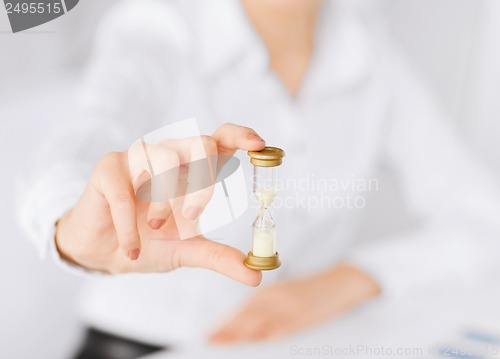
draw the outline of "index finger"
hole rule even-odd
[[[216,142],[218,149],[218,154],[221,156],[231,157],[237,150],[254,151],[263,150],[266,144],[264,140],[258,135],[256,131],[250,128],[229,123],[226,123],[218,128],[213,134],[212,137]]]

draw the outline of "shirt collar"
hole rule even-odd
[[[352,0],[336,0],[334,1],[324,1],[316,33],[316,43],[312,60],[302,88],[303,92],[318,95],[352,86],[367,76],[373,62],[371,43],[369,39],[369,30],[365,24],[363,16],[369,16],[370,12],[365,10],[361,2]],[[251,24],[240,1],[228,0],[206,1],[196,1],[194,20],[197,33],[195,37],[200,42],[196,44],[197,62],[202,73],[211,77],[215,76],[237,64],[243,63],[257,71],[268,72],[269,60],[267,50]]]
[[[352,0],[340,1],[324,1],[321,15],[316,32],[316,42],[313,56],[308,73],[303,84],[301,95],[309,96],[324,95],[333,91],[339,91],[354,86],[367,77],[372,69],[374,61],[373,56],[373,43],[370,38],[369,23],[364,21],[364,16],[370,16],[370,11],[366,9],[358,2]]]
[[[197,2],[197,17],[195,27],[197,32],[196,37],[200,42],[196,44],[197,62],[201,71],[208,76],[214,76],[236,64],[242,61],[252,64],[255,68],[266,68],[268,64],[268,57],[266,49],[251,24],[240,1],[232,0],[225,0],[209,1],[203,0]]]

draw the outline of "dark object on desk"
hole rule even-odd
[[[79,351],[74,357],[74,359],[133,359],[162,350],[166,350],[164,348],[153,346],[128,339],[119,337],[92,329],[88,329],[81,347]]]

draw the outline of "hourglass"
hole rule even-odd
[[[277,167],[281,165],[285,152],[281,149],[274,147],[266,147],[260,151],[253,151],[247,152],[254,167],[253,180],[253,192],[260,206],[259,212],[252,226],[253,228],[252,234],[253,240],[252,250],[248,254],[245,263],[247,267],[258,270],[270,270],[278,268],[281,264],[278,253],[276,250],[276,230],[274,221],[272,217],[271,206],[274,201],[277,191],[276,181],[277,179]]]

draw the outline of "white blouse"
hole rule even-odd
[[[135,139],[168,123],[195,116],[203,133],[211,134],[223,122],[232,122],[254,128],[270,145],[285,148],[287,155],[279,173],[282,184],[274,213],[278,231],[278,249],[284,265],[278,270],[264,273],[264,283],[316,273],[344,260],[360,267],[379,282],[385,296],[395,298],[458,283],[471,282],[498,264],[500,225],[500,195],[490,175],[466,151],[411,68],[390,45],[373,9],[360,2],[349,0],[325,1],[317,32],[314,56],[299,94],[294,99],[270,68],[267,51],[251,26],[239,2],[232,0],[205,1],[201,0],[146,0],[122,2],[106,16],[99,30],[93,56],[83,85],[80,106],[39,155],[38,168],[30,183],[21,215],[23,224],[42,254],[50,250],[60,265],[70,267],[59,259],[54,246],[54,222],[77,201],[97,159],[108,151],[126,150]],[[170,273],[111,276],[90,275],[79,305],[82,320],[90,325],[109,332],[160,345],[202,342],[213,327],[255,290],[202,269],[180,269]],[[398,189],[412,221],[405,230],[383,239],[359,238],[365,207],[387,183],[377,178],[380,167],[390,171],[398,180]],[[256,211],[252,206],[243,216],[209,236],[247,252],[251,245],[251,224]],[[240,155],[249,179],[252,170],[245,153]]]

